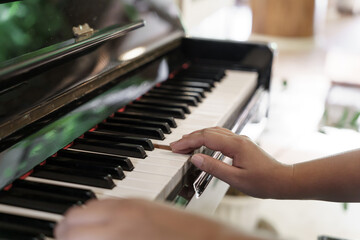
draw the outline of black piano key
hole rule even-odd
[[[196,98],[198,102],[202,102],[203,97],[200,93],[196,92],[180,91],[169,90],[167,89],[155,88],[149,91],[151,93],[156,93],[169,94],[179,96],[191,96]]]
[[[162,140],[166,138],[165,137],[163,131],[159,128],[142,127],[138,126],[134,126],[125,124],[111,123],[104,122],[99,124],[98,125],[98,129],[101,130],[107,130],[119,133],[119,134],[131,136],[144,137],[152,139]]]
[[[16,180],[13,184],[12,188],[17,190],[22,189],[26,192],[28,190],[35,194],[36,193],[38,194],[68,201],[80,202],[84,203],[91,199],[96,198],[95,194],[89,190],[85,190],[77,188],[73,188],[58,186],[51,184],[34,182],[25,180]]]
[[[201,88],[189,87],[184,87],[173,85],[175,86],[169,85],[162,85],[154,88],[155,89],[161,89],[170,90],[174,92],[192,92],[200,94],[203,98],[206,97],[205,94],[205,90]]]
[[[106,174],[97,173],[91,172],[91,173],[75,169],[71,169],[62,167],[54,166],[47,166],[46,164],[43,166],[37,166],[31,176],[48,179],[85,185],[102,188],[108,189],[112,189],[116,186],[112,179],[110,175]]]
[[[115,143],[126,143],[131,144],[140,145],[146,150],[150,151],[154,150],[154,147],[150,139],[146,138],[134,137],[127,136],[127,137],[117,135],[117,133],[94,130],[96,131],[87,132],[84,134],[84,138],[93,139],[103,140],[107,141],[111,141]],[[106,120],[110,122],[111,122],[121,118],[113,117],[111,117]],[[143,121],[143,120],[127,118],[128,119],[132,121]],[[169,126],[168,123],[167,126]]]
[[[172,117],[181,119],[185,119],[185,114],[183,110],[175,108],[161,107],[154,106],[150,106],[138,104],[130,104],[126,107],[126,111],[129,112],[138,112],[143,113],[152,114],[156,116],[161,116]]]
[[[56,222],[38,219],[27,217],[14,215],[10,214],[0,213],[0,226],[1,226],[8,230],[13,230],[25,232],[30,233],[43,234],[49,237],[54,237],[53,232]],[[2,231],[0,234],[0,238],[1,240],[1,235]]]
[[[147,155],[144,149],[141,145],[137,145],[124,143],[114,143],[114,142],[95,139],[78,138],[74,142],[71,149],[77,149],[93,151],[106,153],[138,158],[144,159]],[[117,129],[120,129],[126,125],[107,123],[102,123],[100,127],[105,127]]]
[[[76,149],[68,148],[69,149],[64,149],[57,152],[57,156],[61,156],[89,161],[97,162],[101,161],[104,163],[110,164],[119,165],[126,171],[131,171],[135,168],[134,167],[129,158],[112,154],[99,153],[97,152],[80,150]]]
[[[167,124],[169,123],[164,122],[146,121],[128,118],[122,118],[110,117],[105,121],[111,123],[127,124],[135,126],[139,126],[156,128],[160,128],[164,133],[169,134],[171,133],[171,130],[169,125]],[[141,103],[145,103],[150,104],[146,101],[141,101]],[[134,101],[137,102],[139,101]]]
[[[215,87],[215,80],[204,78],[198,78],[183,76],[177,76],[174,78],[169,80],[172,81],[176,81],[189,82],[193,82],[206,83],[210,85],[211,87]]]
[[[53,160],[58,161],[63,161],[65,162],[70,161],[74,161],[83,165],[86,165],[91,167],[96,166],[103,168],[118,168],[122,170],[122,168],[119,164],[118,161],[103,161],[103,159],[97,159],[91,158],[93,159],[89,160],[85,158],[80,158],[77,156],[69,156],[71,157],[58,155],[56,157],[52,157],[48,158],[48,160],[53,161]],[[67,165],[68,164],[64,163],[63,166]],[[47,165],[49,162],[50,161],[47,161]]]
[[[53,194],[54,196],[63,197],[84,202],[85,202],[91,199],[96,199],[96,197],[95,193],[90,190],[83,189],[70,187],[61,186],[50,184],[24,180],[17,180],[12,183],[14,189],[15,188],[21,188],[35,190],[45,192],[48,194]]]
[[[176,81],[166,81],[162,83],[162,86],[165,85],[175,86],[184,87],[198,88],[202,88],[204,91],[211,92],[211,88],[212,88],[209,84],[205,83],[198,82],[194,82]]]
[[[69,195],[65,195],[57,194],[53,192],[49,192],[43,191],[36,189],[32,189],[21,187],[13,187],[9,192],[13,194],[18,193],[22,195],[37,196],[41,199],[50,199],[48,200],[55,199],[58,203],[62,203],[64,202],[72,204],[76,204],[78,205],[83,204],[87,201]]]
[[[37,192],[29,190],[25,191],[22,189],[18,190],[15,188],[8,191],[4,191],[0,192],[0,203],[19,207],[42,211],[52,213],[58,214],[62,214],[68,209],[73,206],[77,205],[81,205],[81,202],[75,201],[70,201],[62,199],[58,199],[54,197],[42,194],[40,194]]]
[[[161,100],[165,102],[169,102],[182,103],[187,104],[191,106],[197,106],[198,104],[198,102],[196,98],[191,96],[179,96],[166,94],[160,93],[153,93],[149,92],[144,95],[143,98],[149,99],[154,99]]]
[[[158,99],[150,99],[145,96],[142,99],[134,101],[134,103],[137,103],[152,106],[166,107],[177,108],[182,109],[185,113],[189,114],[190,112],[190,108],[189,110],[188,104],[182,103],[178,103],[170,102]]]
[[[107,174],[110,174],[113,179],[116,179],[121,180],[125,178],[125,174],[120,166],[109,166],[108,164],[104,164],[92,162],[90,162],[82,160],[73,159],[62,157],[52,157],[47,159],[47,164],[66,167],[79,169],[90,172],[99,172]]]
[[[0,225],[0,240],[45,240],[45,235],[41,234],[25,232],[18,230],[19,229],[13,230],[7,229],[7,226],[4,226]]]
[[[153,116],[153,114],[137,112],[116,112],[115,115],[115,117],[124,117],[134,119],[138,119],[146,121],[154,121],[167,122],[171,128],[176,128],[177,126],[177,125],[173,117],[159,116]]]

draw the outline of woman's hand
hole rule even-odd
[[[189,153],[203,145],[213,150],[221,152],[233,160],[232,166],[215,159],[207,155],[201,154],[196,154],[191,158],[191,162],[200,169],[207,172],[224,181],[244,193],[255,197],[266,198],[286,198],[291,191],[292,173],[292,166],[282,164],[278,162],[265,152],[247,137],[234,134],[229,130],[217,127],[200,130],[183,136],[182,139],[170,144],[173,152],[178,153]]]

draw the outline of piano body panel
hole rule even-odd
[[[235,41],[192,38],[184,38],[182,46],[184,53],[192,59],[212,59],[213,63],[231,69],[238,70],[255,71],[259,73],[258,86],[262,85],[265,89],[269,89],[270,85],[271,73],[274,54],[275,49],[271,44],[250,42],[241,42],[241,44]]]

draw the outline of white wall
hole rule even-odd
[[[177,0],[177,1],[181,8],[182,12],[182,19],[185,27],[187,31],[189,31],[194,27],[195,27],[200,24],[202,20],[203,20],[208,16],[212,14],[221,8],[227,6],[235,4],[235,0]]]

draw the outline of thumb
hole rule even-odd
[[[210,156],[203,154],[194,154],[190,160],[194,165],[203,171],[204,171],[220,179],[229,184],[234,186],[239,179],[237,179],[241,173],[242,169],[229,165],[219,160],[215,159]]]

